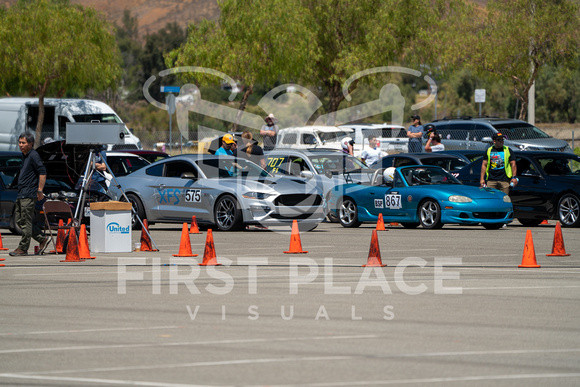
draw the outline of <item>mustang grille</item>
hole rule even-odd
[[[274,204],[277,206],[284,206],[288,207],[301,206],[318,206],[322,204],[322,198],[320,195],[312,194],[289,194],[287,195],[281,195],[275,199]]]

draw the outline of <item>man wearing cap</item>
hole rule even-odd
[[[509,195],[510,182],[513,186],[517,185],[517,181],[516,176],[517,172],[515,158],[510,148],[504,145],[504,136],[500,133],[495,133],[492,138],[494,145],[486,150],[486,155],[483,159],[480,176],[480,187],[486,187],[495,188]]]
[[[225,134],[222,138],[222,146],[216,151],[215,155],[224,155],[233,156],[233,152],[236,148],[236,143],[234,138],[233,135],[228,133],[229,134]]]
[[[412,125],[410,125],[407,131],[407,136],[409,139],[408,145],[408,149],[409,153],[422,153],[422,145],[423,127],[420,121],[420,117],[418,115],[414,115],[410,118],[412,118]]]
[[[279,129],[275,122],[275,118],[273,114],[269,114],[265,119],[266,124],[262,126],[261,131],[260,129],[260,134],[263,138],[263,150],[265,151],[274,149],[276,145],[277,139],[277,134]]]

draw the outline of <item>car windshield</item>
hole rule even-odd
[[[356,158],[346,154],[337,152],[337,155],[324,155],[311,157],[311,161],[318,174],[325,174],[326,171],[341,171],[346,170],[350,171],[355,170],[368,170],[369,168]]]
[[[545,173],[552,176],[559,175],[563,176],[566,175],[576,175],[580,174],[580,157],[572,155],[559,155],[554,157],[536,157],[536,161],[541,165]]]
[[[469,162],[463,159],[458,157],[438,158],[432,157],[434,158],[424,158],[421,160],[423,165],[431,165],[438,166],[448,171],[458,170],[466,166]]]
[[[422,167],[409,167],[401,169],[401,173],[409,186],[426,185],[456,184],[461,185],[459,181],[445,170],[440,168]]]
[[[317,133],[320,139],[325,142],[336,142],[340,140],[341,138],[346,136],[350,134],[350,132],[348,131],[317,131]]]
[[[201,159],[196,161],[197,164],[207,178],[218,178],[241,177],[254,177],[261,178],[271,176],[269,173],[254,163],[250,161],[241,158],[237,158],[229,156],[209,159]]]
[[[522,123],[515,123],[511,124],[498,124],[493,126],[509,140],[522,140],[537,139],[550,138],[550,136],[538,128],[534,126],[528,124]]]

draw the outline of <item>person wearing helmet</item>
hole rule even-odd
[[[384,180],[385,184],[389,184],[393,182],[394,180],[396,169],[395,167],[389,167],[384,170],[383,175]]]
[[[431,183],[431,179],[430,175],[428,171],[423,169],[418,169],[412,172],[412,181],[413,185],[426,185]]]
[[[424,149],[427,152],[437,152],[445,150],[445,146],[441,143],[441,139],[440,135],[436,131],[435,125],[429,124],[424,127],[428,139]]]
[[[341,140],[342,150],[343,152],[352,156],[354,156],[353,147],[355,143],[353,139],[350,137],[345,137]]]

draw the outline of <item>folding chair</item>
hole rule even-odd
[[[55,250],[56,254],[58,254],[52,231],[63,229],[69,230],[74,227],[77,231],[81,228],[75,224],[75,220],[70,206],[67,202],[56,200],[47,200],[43,205],[43,210],[45,221],[44,228],[44,232],[48,231],[50,238]],[[64,226],[59,226],[59,222],[62,218]],[[70,218],[72,224],[68,225],[67,223]]]

